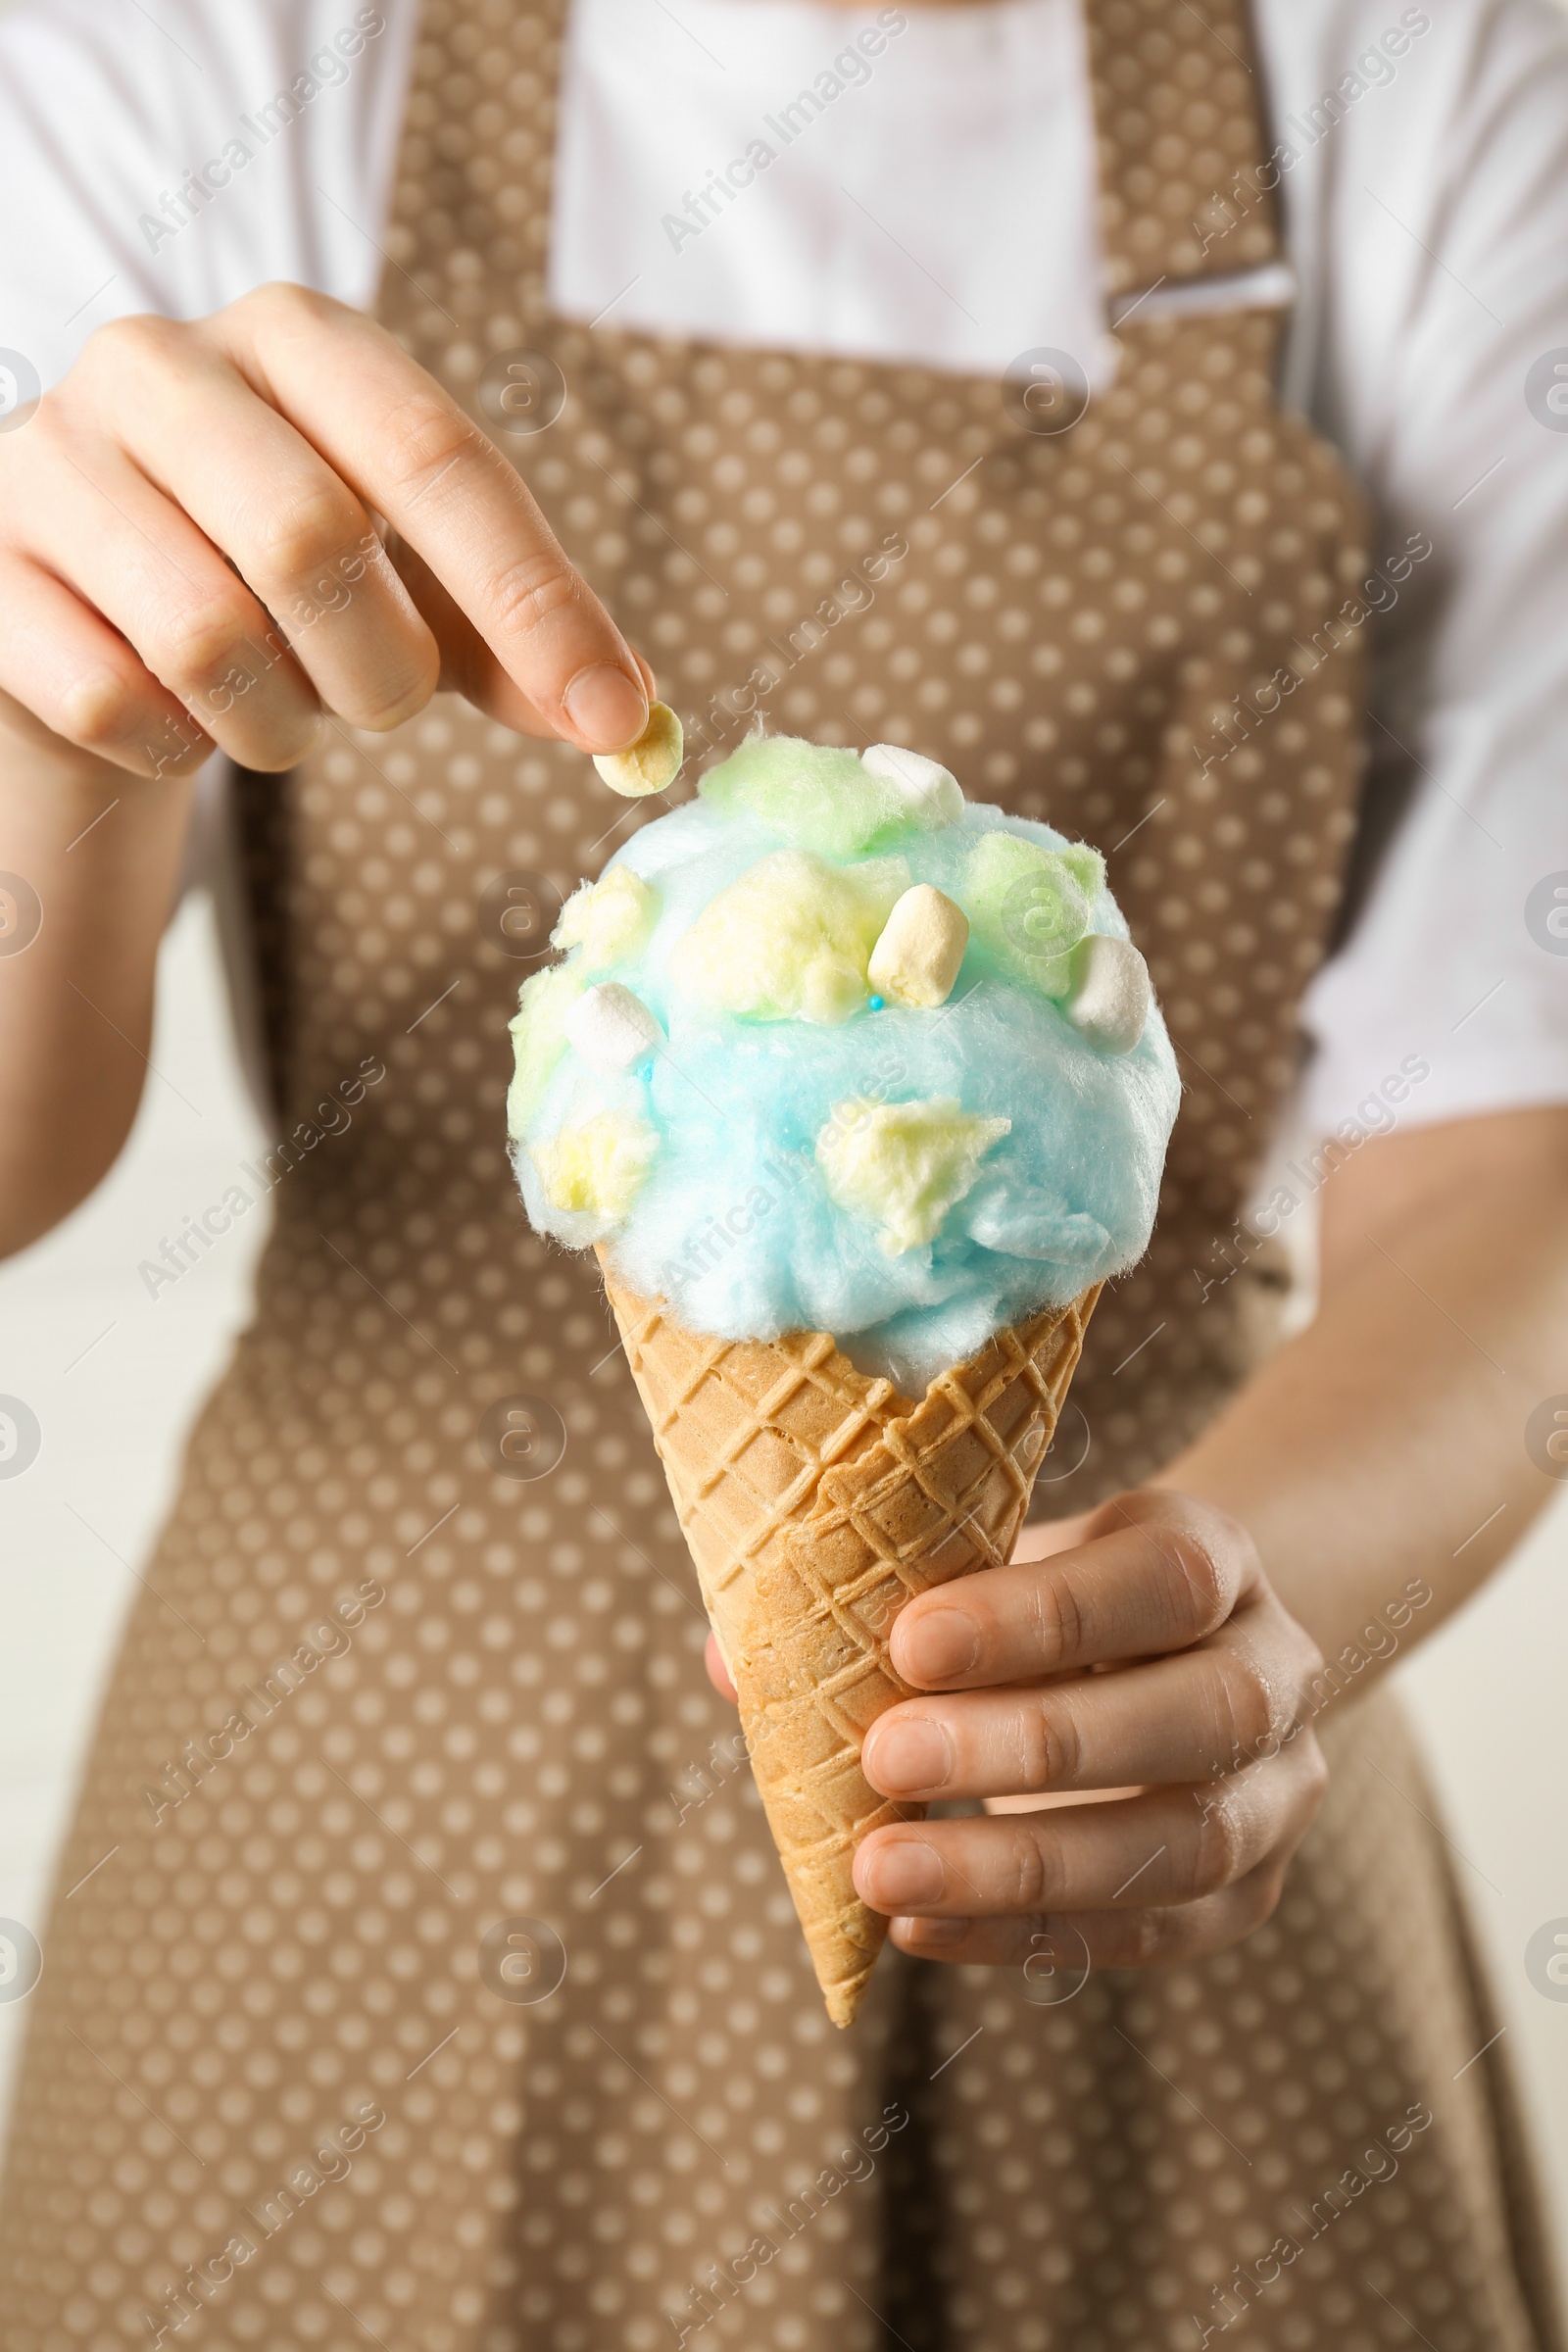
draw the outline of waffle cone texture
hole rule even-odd
[[[830,2016],[841,2028],[853,2021],[886,1934],[886,1920],[863,1905],[852,1884],[853,1853],[864,1835],[886,1823],[923,1818],[924,1806],[889,1802],[866,1782],[858,1763],[864,1735],[881,1712],[913,1692],[890,1665],[891,1628],[904,1604],[928,1588],[1007,1560],[1065,1397],[1100,1286],[998,1335],[973,1356],[938,1376],[917,1404],[885,1380],[858,1373],[826,1333],[793,1334],[772,1342],[728,1342],[693,1332],[619,1282],[602,1250],[606,1286],[713,1628],[736,1688],[751,1762]]]

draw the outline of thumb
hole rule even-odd
[[[726,1668],[716,1638],[710,1633],[705,1651],[705,1663],[710,1681],[720,1695],[733,1703],[737,1701],[738,1693]]]

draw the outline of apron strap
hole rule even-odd
[[[1098,139],[1106,295],[1112,299],[1165,284],[1230,275],[1262,267],[1282,257],[1268,138],[1249,0],[1083,0]],[[548,317],[546,241],[552,207],[557,102],[569,0],[523,0],[517,13],[531,20],[532,104],[514,110],[508,161],[514,177],[533,179],[535,198],[526,248],[515,255],[515,284],[521,316],[531,327]],[[424,41],[415,49],[407,127],[438,103],[439,47]],[[397,217],[402,188],[394,196],[393,259],[409,236]],[[443,20],[451,0],[423,0],[421,18]],[[476,77],[470,103],[482,106],[486,94]]]
[[[1101,227],[1109,296],[1258,269],[1281,257],[1268,137],[1249,0],[1084,0],[1097,126],[1101,181]]]

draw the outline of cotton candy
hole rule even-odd
[[[750,744],[701,780],[700,796],[635,833],[597,884],[653,912],[638,941],[596,969],[598,914],[560,935],[567,959],[526,983],[514,1034],[519,1065],[511,1100],[518,1179],[534,1225],[569,1248],[603,1241],[629,1286],[664,1299],[690,1329],[735,1339],[825,1328],[857,1364],[913,1395],[998,1329],[1133,1265],[1147,1248],[1180,1085],[1158,1005],[1151,1004],[1136,1043],[1093,1011],[1104,992],[1108,942],[1124,948],[1127,933],[1093,849],[979,803],[964,803],[954,822],[930,828],[852,753],[774,738]],[[871,983],[871,964],[898,905],[917,890],[942,895],[970,926],[955,979],[939,1004],[907,1003]],[[608,973],[659,1022],[664,1043],[633,1066],[595,1070],[565,1038],[565,1012]]]
[[[840,1023],[864,1004],[870,993],[866,967],[878,936],[908,881],[908,866],[897,858],[838,868],[808,853],[790,850],[764,857],[708,905],[673,952],[670,977],[694,1002],[714,1009],[778,1021],[796,1016],[810,1023]]]
[[[981,1156],[1011,1128],[1009,1119],[977,1117],[963,1111],[956,1098],[947,1097],[881,1105],[858,1097],[838,1105],[815,1141],[815,1152],[830,1198],[840,1206],[876,1224],[880,1247],[891,1255],[934,1241],[952,1207],[972,1188]]]
[[[509,1090],[507,1109],[509,1135],[515,1141],[522,1137],[557,1065],[567,1050],[564,1019],[585,985],[580,970],[569,963],[545,968],[525,981],[520,992],[518,1011],[509,1025],[514,1049],[514,1073]]]
[[[900,747],[878,746],[863,759],[850,751],[799,743],[789,738],[752,738],[702,780],[703,799],[719,814],[750,816],[787,842],[840,861],[863,856],[910,830],[936,830],[955,820],[963,803],[955,780],[934,762],[900,754]]]
[[[659,1146],[659,1137],[646,1122],[621,1114],[603,1112],[530,1148],[530,1154],[541,1178],[545,1196],[553,1208],[598,1219],[623,1219],[635,1200]]]
[[[974,930],[999,966],[1010,978],[1027,984],[1054,998],[1065,994],[1069,981],[1069,953],[1089,929],[1094,896],[1102,885],[1102,863],[1094,853],[1068,847],[1054,852],[1006,830],[985,834],[975,843],[966,877],[965,905]]]
[[[639,954],[651,935],[659,907],[659,893],[628,867],[612,867],[598,883],[583,883],[566,903],[551,936],[552,945],[567,952],[581,950],[577,967],[584,973],[599,972]]]

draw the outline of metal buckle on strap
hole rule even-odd
[[[1247,270],[1187,279],[1160,278],[1142,293],[1110,296],[1107,301],[1107,316],[1113,331],[1137,314],[1140,319],[1229,313],[1243,310],[1293,308],[1298,296],[1295,270],[1287,262],[1277,261]]]

